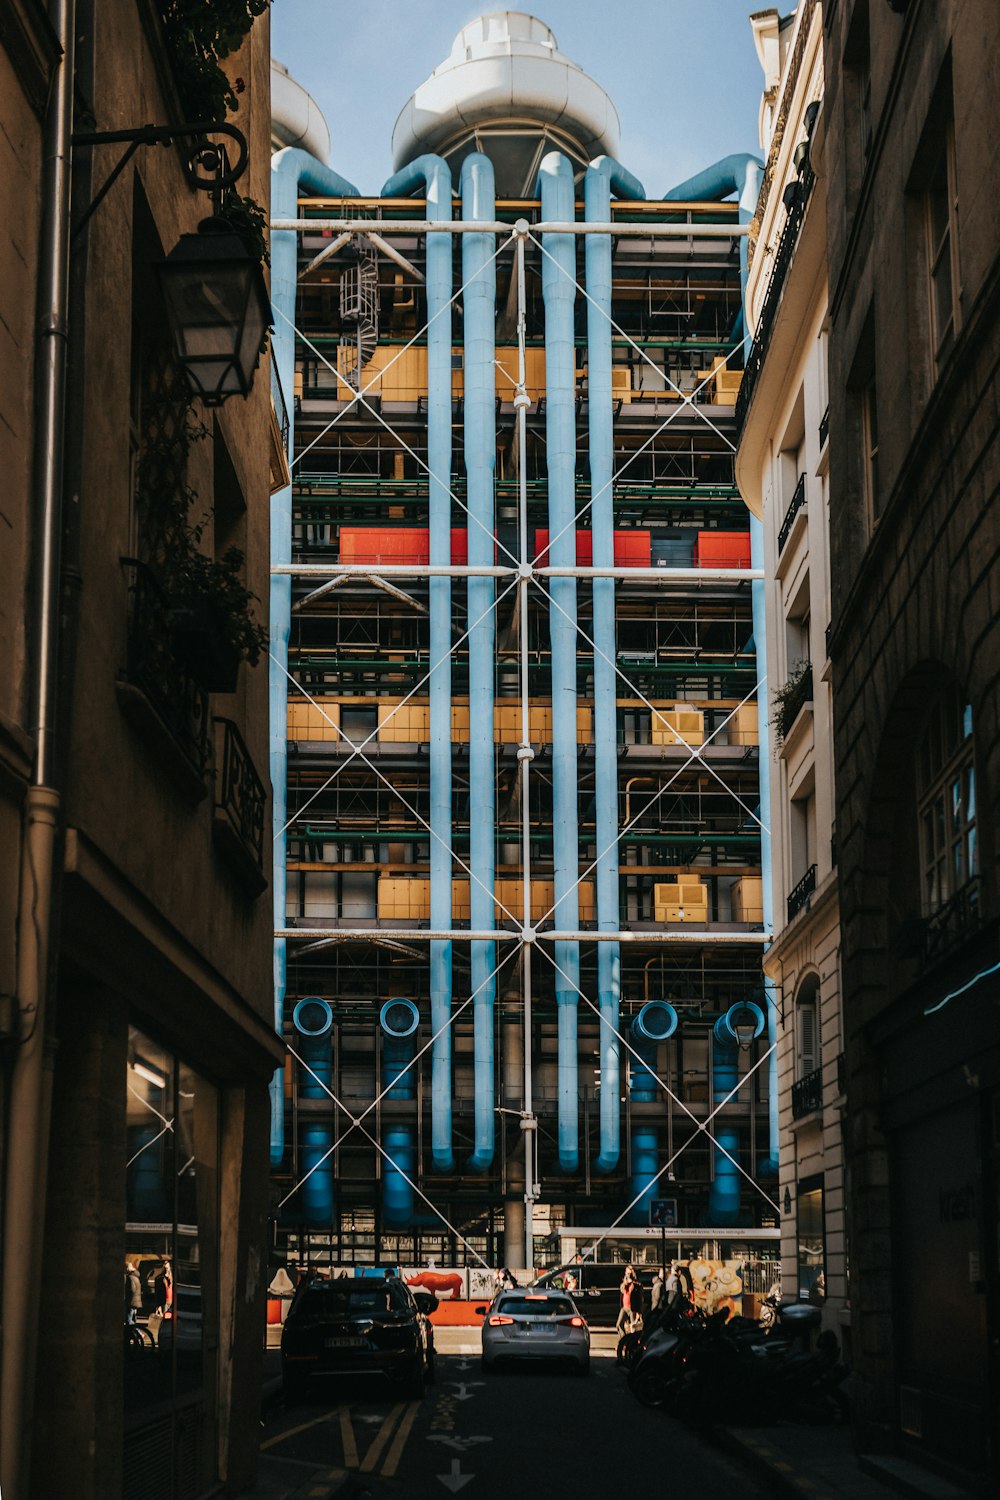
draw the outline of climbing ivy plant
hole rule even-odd
[[[268,9],[271,0],[158,0],[165,35],[183,108],[190,119],[223,122],[228,112],[238,109],[238,96],[245,86],[242,79],[230,80],[221,66],[222,61],[239,47],[256,19]]]

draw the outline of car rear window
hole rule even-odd
[[[573,1315],[577,1310],[569,1298],[548,1296],[533,1298],[529,1296],[505,1297],[498,1305],[498,1310],[510,1315],[549,1317],[561,1317]]]
[[[376,1284],[368,1285],[342,1281],[314,1283],[306,1289],[301,1300],[299,1314],[308,1318],[352,1317],[382,1313],[390,1310],[398,1312],[408,1310],[407,1298],[399,1289]]]

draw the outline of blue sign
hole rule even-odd
[[[658,1228],[672,1228],[677,1227],[677,1199],[658,1200],[652,1199],[649,1205],[649,1222],[651,1227]]]

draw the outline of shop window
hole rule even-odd
[[[977,814],[972,709],[964,703],[956,685],[950,687],[940,696],[932,708],[917,753],[917,785],[920,861],[922,885],[922,915],[930,917],[961,895],[973,899],[978,875]]]
[[[153,1493],[171,1500],[207,1490],[216,1481],[216,1397],[219,1336],[219,1102],[217,1089],[181,1059],[135,1028],[130,1028],[126,1084],[126,1215],[123,1238],[123,1258],[138,1279],[138,1292],[128,1268],[124,1276],[126,1336],[124,1393],[125,1425],[123,1494],[126,1500]],[[150,1486],[150,1452],[158,1454],[155,1489]]]
[[[797,1193],[797,1230],[798,1293],[799,1300],[822,1304],[826,1294],[824,1213],[824,1191],[822,1175],[799,1182]]]

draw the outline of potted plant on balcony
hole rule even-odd
[[[138,468],[138,496],[148,564],[166,598],[167,619],[173,655],[206,692],[227,693],[235,690],[241,660],[255,665],[267,644],[267,631],[254,617],[253,605],[257,597],[243,582],[244,553],[233,545],[217,558],[202,550],[203,537],[214,512],[210,509],[192,521],[199,495],[186,482],[187,459],[191,446],[208,434],[186,411],[177,425],[146,446]]]
[[[775,734],[776,747],[780,748],[789,732],[804,701],[803,695],[805,682],[811,671],[811,662],[807,660],[800,660],[791,668],[789,676],[783,686],[774,693],[773,699],[775,711],[771,721]]]

